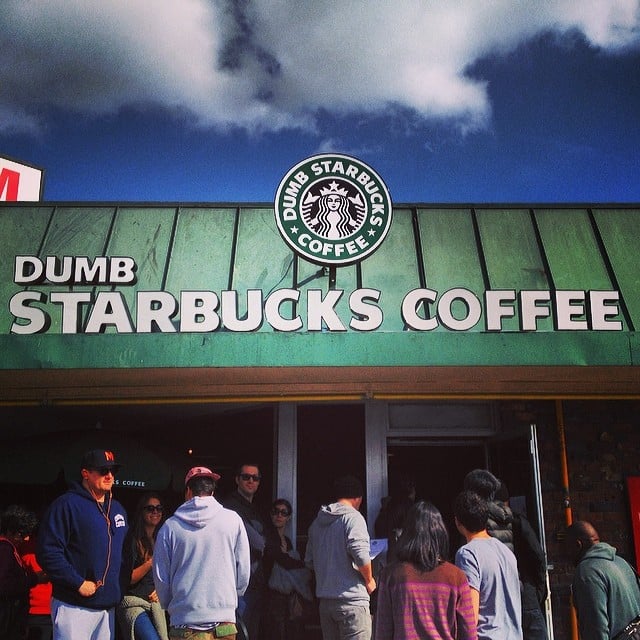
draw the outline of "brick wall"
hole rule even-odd
[[[628,475],[640,475],[640,401],[566,401],[562,403],[569,478],[569,498],[573,520],[588,520],[596,527],[602,539],[616,547],[620,555],[634,563],[634,548],[625,481]],[[569,597],[573,566],[564,553],[562,541],[565,524],[565,493],[562,486],[561,451],[555,402],[511,402],[501,406],[503,425],[527,425],[533,422],[537,424],[548,560],[553,567],[550,577],[555,640],[569,640],[571,636]]]

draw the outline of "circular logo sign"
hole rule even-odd
[[[336,154],[322,154],[305,159],[289,170],[280,183],[275,198],[275,216],[277,225],[282,236],[292,249],[310,261],[324,265],[345,265],[360,261],[375,251],[383,241],[390,227],[392,218],[392,202],[385,184],[372,168],[352,157]]]

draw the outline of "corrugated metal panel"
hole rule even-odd
[[[487,274],[489,289],[540,290],[550,289],[546,271],[529,209],[485,209],[476,211],[477,220]],[[517,311],[513,318],[505,320],[504,327],[508,330],[518,330],[521,322]],[[553,330],[553,322],[551,318],[541,319],[538,325],[540,330]]]
[[[170,291],[177,292],[183,290],[210,290],[218,292],[227,288],[229,284],[236,215],[236,208],[179,208],[170,261],[167,270],[166,288]]]
[[[640,238],[640,212],[623,209],[596,209],[593,213],[600,234],[602,239],[606,256],[609,260],[617,284],[629,314],[632,327],[636,331],[640,326],[640,251],[638,245]]]
[[[320,291],[323,298],[327,295],[330,287],[330,278],[335,277],[334,289],[346,291],[335,306],[335,310],[343,326],[348,329],[352,316],[349,306],[349,292],[357,289],[357,267],[353,265],[337,269],[333,275],[328,267],[322,267],[301,258],[296,258],[293,264],[297,265],[297,276],[293,287],[300,291],[300,301],[295,310],[307,327],[308,309],[307,299],[309,290],[315,290]]]
[[[420,286],[417,258],[412,223],[412,212],[407,209],[402,210],[396,209],[394,213],[393,223],[385,241],[376,252],[361,264],[363,287],[381,290],[382,294],[379,305],[384,315],[384,328],[388,331],[403,331],[404,325],[401,314],[402,299],[407,292]]]
[[[291,288],[293,284],[293,273],[291,267],[293,255],[281,239],[275,224],[273,209],[242,209],[239,221],[232,276],[232,289],[238,291],[238,314],[241,319],[247,314],[246,296],[242,294],[250,289],[261,289],[265,297],[272,291],[278,288]],[[263,324],[260,331],[271,331],[271,327]]]
[[[13,282],[14,261],[16,255],[37,255],[39,251],[53,212],[53,207],[22,207],[18,208],[9,207],[0,209],[0,294],[2,302],[0,304],[0,334],[8,334],[13,321],[13,317],[6,303],[16,291],[17,287]]]
[[[105,254],[108,237],[115,210],[112,208],[108,209],[83,207],[59,207],[55,211],[39,252],[39,256],[82,256],[93,257]],[[60,331],[61,319],[60,313],[51,314],[51,332],[55,333]],[[93,287],[85,285],[72,285],[67,289],[75,292],[92,291]],[[38,285],[36,290],[43,291],[48,296],[54,291],[60,290],[60,287]]]
[[[3,368],[60,367],[361,365],[598,364],[637,364],[638,341],[632,332],[640,321],[640,254],[635,246],[640,235],[640,210],[636,208],[510,208],[412,207],[396,208],[390,233],[378,251],[358,265],[336,268],[335,287],[346,292],[335,308],[347,331],[319,336],[307,330],[306,293],[313,288],[327,294],[333,272],[295,257],[279,235],[271,206],[156,205],[0,206],[0,296],[0,345]],[[299,288],[301,302],[281,304],[280,313],[286,318],[301,317],[304,326],[298,332],[277,332],[265,321],[256,336],[223,332],[195,334],[107,336],[60,335],[60,305],[47,304],[53,325],[45,335],[13,336],[7,301],[24,287],[12,282],[15,255],[61,256],[131,256],[138,266],[135,286],[116,287],[133,313],[138,291],[168,291],[178,300],[181,291],[198,290],[220,292],[229,288],[238,292],[238,317],[246,315],[246,291],[260,289],[264,298],[277,289]],[[486,289],[543,290],[566,289],[619,289],[623,298],[625,332],[556,332],[550,319],[540,320],[536,333],[520,333],[518,316],[504,320],[502,333],[488,334],[482,321],[466,332],[452,332],[443,327],[427,332],[407,331],[400,313],[403,297],[412,289],[427,287],[441,294],[455,287],[466,288],[481,299]],[[384,323],[377,331],[361,333],[348,328],[352,314],[347,297],[356,288],[380,289]],[[37,284],[25,287],[48,293],[64,290],[111,290],[115,287],[72,285],[61,287]],[[422,317],[436,313],[432,303]],[[465,313],[462,305],[454,313]]]
[[[611,289],[612,285],[596,240],[587,210],[566,210],[543,209],[534,211],[555,289]]]
[[[426,283],[427,287],[442,294],[449,289],[456,287],[466,288],[481,298],[485,287],[482,269],[481,256],[478,250],[473,218],[471,210],[457,209],[419,209],[418,218]],[[453,310],[455,317],[462,317],[465,311],[461,303],[456,303]],[[478,325],[472,330],[479,331],[482,327]],[[436,331],[445,331],[444,327],[439,327]]]

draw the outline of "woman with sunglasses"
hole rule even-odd
[[[396,561],[384,567],[378,585],[378,594],[374,640],[405,640],[411,638],[422,638],[432,640],[478,640],[471,591],[465,574],[453,564],[447,561],[449,553],[449,536],[441,515],[436,506],[421,500],[412,506],[405,520],[395,553]]]
[[[131,574],[130,585],[118,608],[118,617],[124,638],[128,640],[168,640],[167,626],[165,613],[160,607],[153,580],[152,566],[153,554],[157,533],[164,520],[164,510],[160,496],[152,491],[141,495],[124,544],[125,566],[133,567]]]
[[[310,600],[312,596],[310,585],[310,574],[286,533],[286,527],[292,517],[292,505],[287,499],[279,498],[273,502],[270,513],[271,525],[267,531],[264,561],[268,590],[267,605],[265,609],[265,622],[262,626],[266,640],[296,640],[304,636],[302,614],[300,610],[291,610],[294,602],[301,603],[295,593]]]

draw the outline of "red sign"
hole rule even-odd
[[[627,485],[630,511],[633,533],[635,551],[636,565],[636,569],[640,572],[640,476],[629,476],[627,479]]]
[[[13,202],[22,201],[41,201],[42,191],[43,170],[35,167],[14,161],[4,157],[0,157],[0,201],[9,201]]]

